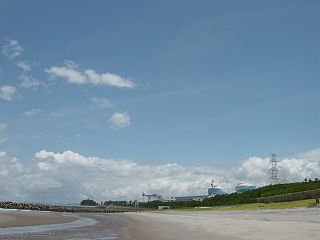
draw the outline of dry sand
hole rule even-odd
[[[12,227],[31,226],[41,225],[54,224],[71,222],[75,220],[76,220],[76,218],[69,216],[63,216],[59,213],[46,212],[28,211],[0,211],[0,228]]]
[[[169,212],[147,213],[127,213],[126,215],[129,220],[129,226],[125,231],[123,235],[123,239],[129,240],[174,240],[178,239],[191,240],[197,239],[198,240],[206,239],[223,240],[243,239],[248,240],[283,240],[287,239],[294,240],[304,240],[319,239],[320,235],[320,209],[296,209],[292,210],[270,210],[248,211],[218,212]]]

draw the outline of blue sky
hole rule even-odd
[[[268,156],[272,151],[283,156],[291,156],[319,147],[319,1],[32,1],[25,1],[0,1],[0,38],[2,53],[0,60],[0,87],[11,86],[15,88],[15,92],[0,99],[2,131],[0,149],[26,163],[40,150],[59,152],[69,150],[89,156],[130,159],[140,163],[175,163],[189,165],[206,163],[231,164],[251,156]],[[58,73],[62,69],[76,72],[85,79],[83,84],[78,82]],[[113,85],[101,80],[104,73],[110,73],[107,82],[113,77],[118,78],[119,82]],[[86,72],[89,68],[101,81],[97,84]],[[121,87],[121,81],[127,82]]]
[[[230,193],[238,182],[247,182],[259,186],[266,184],[270,153],[278,153],[279,178],[282,183],[320,177],[319,98],[319,1],[155,1],[13,1],[0,0],[0,183],[0,200],[68,203],[90,198],[99,202],[111,199],[140,199],[143,192],[165,196],[204,195],[212,179]]]

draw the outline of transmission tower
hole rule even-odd
[[[270,166],[268,173],[268,179],[267,183],[271,184],[269,185],[274,185],[279,183],[278,172],[277,164],[278,162],[276,158],[278,156],[275,154],[271,154],[271,158],[269,162],[269,168]]]

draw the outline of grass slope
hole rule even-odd
[[[315,199],[307,199],[309,200],[304,200],[288,202],[272,203],[261,203],[243,204],[238,206],[234,205],[230,206],[205,207],[194,208],[180,209],[176,209],[160,210],[163,211],[225,211],[246,210],[250,210],[271,209],[277,209],[292,208],[303,207],[307,207],[315,203]]]

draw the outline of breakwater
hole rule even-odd
[[[118,213],[129,212],[138,211],[142,209],[129,208],[113,207],[112,208],[103,206],[91,207],[83,207],[69,206],[57,205],[39,204],[27,203],[5,202],[0,202],[0,208],[10,209],[29,210],[43,211],[64,212],[72,212],[93,213]]]
[[[313,199],[320,198],[320,189],[315,189],[317,190],[312,190],[300,192],[298,192],[287,194],[278,195],[267,197],[257,198],[257,202],[259,203],[263,203],[282,202],[296,201],[300,200]]]

